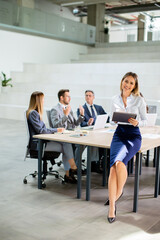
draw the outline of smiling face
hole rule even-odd
[[[129,96],[133,91],[135,89],[136,83],[135,79],[131,76],[127,76],[126,79],[125,77],[121,83],[121,88],[123,95],[127,95]]]

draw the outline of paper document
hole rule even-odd
[[[108,129],[106,130],[105,131],[105,132],[110,133],[114,133],[115,131],[115,129]]]
[[[160,134],[142,134],[142,138],[156,139],[160,138]]]

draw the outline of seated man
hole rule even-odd
[[[81,124],[84,120],[84,110],[82,106],[79,107],[79,112],[78,119],[76,120],[73,114],[73,112],[70,105],[70,99],[71,101],[69,90],[67,89],[62,89],[58,92],[58,96],[59,102],[56,106],[51,109],[51,113],[50,117],[52,125],[53,128],[60,127],[60,126],[68,130],[72,130],[73,129],[77,126]],[[75,152],[75,160],[77,163],[77,155],[78,153],[76,145],[72,144],[74,145],[72,145]],[[85,172],[86,171],[82,170],[82,174],[85,174]]]
[[[85,93],[85,98],[86,102],[83,106],[84,110],[84,120],[81,124],[81,128],[82,127],[93,125],[95,124],[95,122],[97,115],[107,114],[103,108],[103,107],[99,105],[93,104],[94,98],[95,100],[94,92],[91,90],[86,90]],[[102,171],[102,160],[104,153],[104,149],[100,148],[99,149],[95,147],[94,147],[92,151],[92,158],[91,169],[94,173],[95,172],[101,173]],[[79,108],[77,111],[77,115],[79,115]],[[100,161],[97,160],[100,159]],[[94,156],[93,154],[94,152]],[[108,120],[107,121],[108,123]]]
[[[82,106],[79,107],[79,113],[77,121],[74,117],[73,112],[71,108],[70,103],[71,98],[70,97],[70,93],[68,89],[62,89],[58,92],[58,96],[59,102],[56,106],[51,109],[51,119],[52,127],[55,128],[62,127],[66,129],[71,130],[75,128],[77,126],[81,124],[84,120],[84,110]]]
[[[81,123],[81,127],[93,125],[95,124],[96,116],[99,115],[106,114],[106,113],[102,106],[94,104],[93,103],[93,102],[95,98],[94,96],[94,92],[91,90],[86,90],[85,93],[85,98],[86,102],[83,106],[83,107],[85,111],[84,117],[85,117],[84,121]],[[79,110],[77,110],[77,114],[79,115]]]

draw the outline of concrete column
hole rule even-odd
[[[145,23],[145,16],[141,14],[138,16],[138,28],[137,41],[145,41],[146,40],[146,36]]]
[[[89,5],[88,8],[88,15],[87,24],[91,25],[96,27],[96,42],[105,42],[104,24],[105,12],[105,4],[101,4],[101,3],[99,4]]]

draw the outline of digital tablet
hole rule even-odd
[[[114,112],[112,117],[112,121],[119,122],[124,122],[128,123],[128,120],[131,118],[136,119],[137,115],[138,114],[133,113],[119,112]]]

